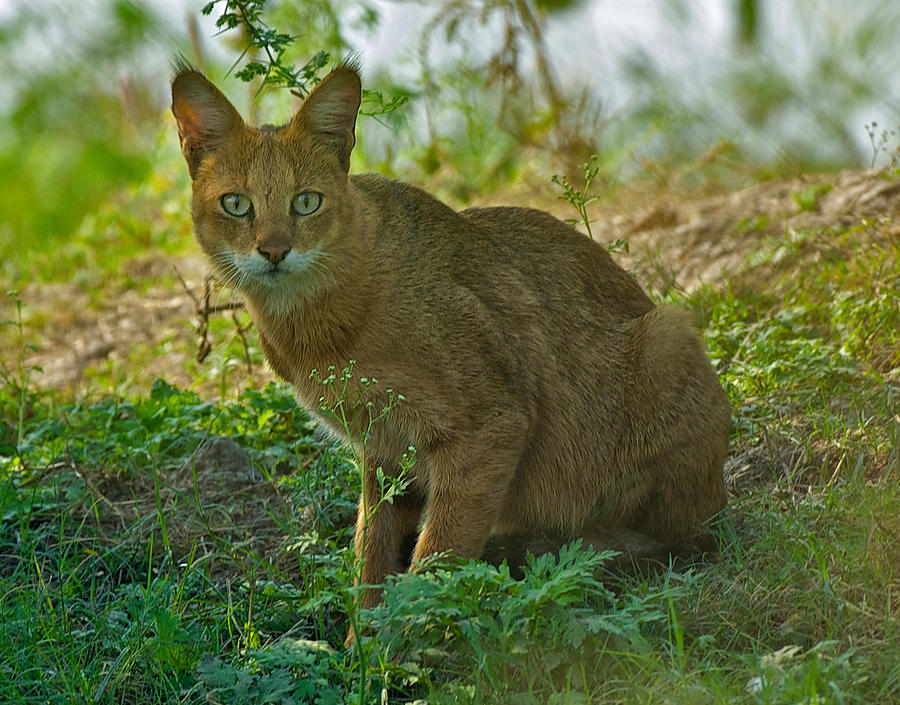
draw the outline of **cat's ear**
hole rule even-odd
[[[223,94],[204,76],[186,64],[178,64],[176,68],[176,74],[172,82],[172,111],[176,119],[182,151],[187,162],[191,178],[195,178],[199,166],[204,157],[216,150],[232,131],[242,126],[243,122],[237,111]]]
[[[355,144],[355,123],[361,99],[361,83],[357,66],[352,63],[345,63],[337,67],[322,80],[306,98],[292,119],[290,125],[291,130],[298,130],[326,144],[334,150],[344,171],[349,171],[350,154]]]

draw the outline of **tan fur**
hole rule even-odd
[[[379,409],[388,403],[388,388],[406,397],[372,431],[366,466],[396,473],[401,455],[410,445],[419,450],[414,482],[405,495],[372,511],[379,487],[371,470],[364,475],[368,508],[361,503],[356,538],[364,583],[376,585],[409,562],[402,552],[404,537],[419,532],[412,561],[448,549],[462,557],[481,557],[490,535],[549,534],[601,543],[616,529],[652,537],[653,545],[689,542],[726,502],[721,471],[730,429],[730,407],[698,339],[682,312],[654,306],[632,277],[615,264],[605,249],[546,213],[528,208],[479,208],[455,212],[421,190],[376,175],[347,175],[361,85],[354,67],[340,66],[320,83],[284,128],[246,126],[224,97],[202,76],[183,66],[173,84],[173,107],[193,182],[193,214],[197,238],[224,281],[242,291],[273,370],[293,385],[300,403],[315,411],[323,389],[309,374],[356,360],[353,377],[379,380],[364,394]],[[307,190],[324,194],[320,209],[301,217],[289,211],[292,197]],[[253,217],[236,218],[224,212],[220,198],[234,192],[252,200]],[[260,251],[289,249],[283,260],[273,265]],[[361,601],[368,607],[379,600],[373,589]]]

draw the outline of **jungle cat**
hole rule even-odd
[[[342,63],[315,87],[285,126],[250,127],[211,82],[185,64],[175,70],[172,107],[193,185],[192,212],[196,236],[219,278],[242,293],[272,370],[292,384],[299,402],[316,415],[324,390],[310,372],[353,366],[351,383],[364,378],[378,383],[354,388],[364,402],[351,411],[350,427],[365,427],[365,414],[390,406],[390,389],[404,396],[370,431],[356,533],[363,584],[374,586],[435,552],[449,551],[463,558],[499,557],[512,541],[532,536],[546,548],[579,537],[599,547],[654,554],[689,546],[726,502],[722,472],[730,428],[730,406],[698,336],[682,311],[654,305],[632,276],[615,264],[605,248],[543,211],[517,207],[469,208],[458,213],[420,189],[376,175],[348,175],[362,88],[357,66]],[[413,481],[404,494],[379,505],[378,467],[391,476],[410,445],[418,451]],[[381,591],[376,586],[362,592],[362,606],[377,604]],[[322,414],[334,433],[346,437],[345,426]]]

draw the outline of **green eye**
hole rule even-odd
[[[296,196],[292,201],[291,208],[295,214],[303,216],[309,215],[315,212],[321,205],[323,198],[322,194],[315,192],[305,192]]]
[[[250,199],[242,195],[233,193],[229,193],[221,197],[220,201],[223,208],[228,214],[237,217],[241,217],[245,216],[250,212],[252,205]]]

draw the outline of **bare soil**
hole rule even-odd
[[[809,176],[768,182],[727,194],[684,193],[644,185],[625,190],[614,199],[598,206],[592,232],[605,244],[620,238],[629,244],[630,253],[617,255],[620,264],[634,272],[646,287],[658,290],[674,286],[690,293],[702,284],[717,286],[725,276],[739,275],[748,255],[767,239],[790,237],[791,231],[845,229],[869,219],[890,220],[887,232],[896,237],[900,228],[900,180],[887,180],[881,172],[871,171]],[[101,297],[75,283],[29,285],[21,294],[27,305],[30,334],[38,333],[37,350],[29,356],[30,363],[40,368],[33,378],[35,386],[72,392],[96,391],[92,382],[100,372],[114,370],[122,391],[145,387],[157,377],[213,395],[222,390],[220,376],[198,383],[197,347],[194,303],[183,286],[157,283],[160,278],[177,270],[197,297],[203,290],[204,266],[200,255],[185,259],[160,257],[129,263],[131,277],[147,284],[116,292],[107,292]],[[567,219],[573,212],[568,205],[542,191],[527,195],[528,201]],[[812,209],[802,210],[795,195],[817,186],[822,190]],[[256,363],[250,374],[257,384],[271,378],[264,366]],[[233,370],[234,381],[239,387],[247,380],[245,368]],[[230,293],[220,293],[214,302],[230,301]]]

